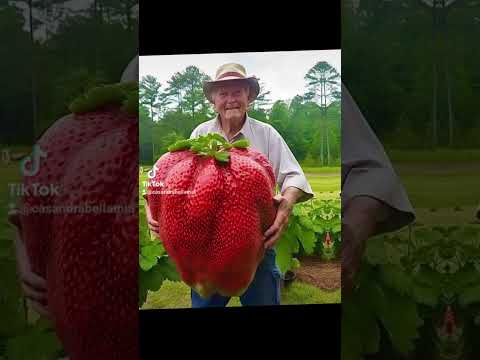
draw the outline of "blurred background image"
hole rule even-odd
[[[480,331],[480,221],[478,213],[480,198],[480,113],[478,106],[480,91],[480,74],[478,66],[480,59],[480,2],[473,0],[372,0],[344,0],[342,4],[342,79],[365,118],[382,144],[414,207],[416,218],[414,222],[398,231],[369,239],[356,299],[343,307],[347,310],[342,323],[345,359],[395,359],[477,359],[479,354],[478,338]]]
[[[71,113],[69,106],[73,100],[97,86],[118,83],[127,66],[138,52],[138,0],[133,0],[5,0],[0,2],[0,72],[5,83],[0,92],[0,275],[1,279],[0,334],[0,358],[11,359],[56,359],[67,355],[48,321],[32,308],[31,303],[22,290],[23,283],[17,273],[17,261],[14,244],[15,230],[7,221],[7,213],[16,207],[17,201],[22,195],[22,163],[35,153],[34,145],[58,120]]]

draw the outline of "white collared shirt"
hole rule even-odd
[[[242,129],[229,141],[232,142],[242,138],[249,140],[251,148],[264,154],[271,162],[277,183],[282,194],[288,187],[292,186],[301,190],[305,193],[299,200],[299,202],[307,200],[314,196],[313,191],[301,167],[288,146],[282,137],[274,127],[269,124],[259,121],[248,116],[248,113]],[[195,138],[201,135],[214,132],[218,133],[228,141],[228,137],[224,134],[217,116],[213,119],[202,123],[195,128],[189,138]]]

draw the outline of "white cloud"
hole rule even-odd
[[[162,84],[162,88],[167,87],[167,82],[175,72],[182,71],[189,65],[194,65],[213,78],[218,67],[226,62],[236,62],[244,65],[248,73],[256,75],[265,85],[267,90],[271,91],[270,98],[275,101],[280,99],[285,100],[290,99],[299,94],[303,94],[306,90],[304,77],[310,68],[320,61],[327,61],[341,74],[341,50],[337,50],[297,51],[241,53],[205,54],[175,55],[141,56],[139,66],[140,78],[147,75],[154,75]]]

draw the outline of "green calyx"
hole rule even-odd
[[[248,139],[243,139],[230,143],[220,135],[217,133],[209,133],[209,134],[201,136],[197,138],[185,140],[180,140],[169,146],[167,151],[172,152],[184,150],[189,150],[202,156],[211,156],[221,162],[228,162],[230,157],[229,150],[233,148],[246,148],[250,145]]]
[[[138,114],[138,83],[133,81],[129,82],[99,86],[91,89],[84,94],[78,97],[70,104],[69,109],[72,113],[79,114],[97,110],[98,109],[107,105],[116,105],[121,107],[121,110],[130,115]]]

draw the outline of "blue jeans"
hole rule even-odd
[[[266,250],[264,258],[257,268],[254,279],[246,291],[240,297],[240,301],[243,306],[266,305],[280,305],[280,289],[281,273],[275,261],[276,255],[274,249]],[[225,307],[228,303],[231,297],[226,297],[216,293],[207,299],[203,298],[191,288],[191,296],[192,308],[217,307]]]

